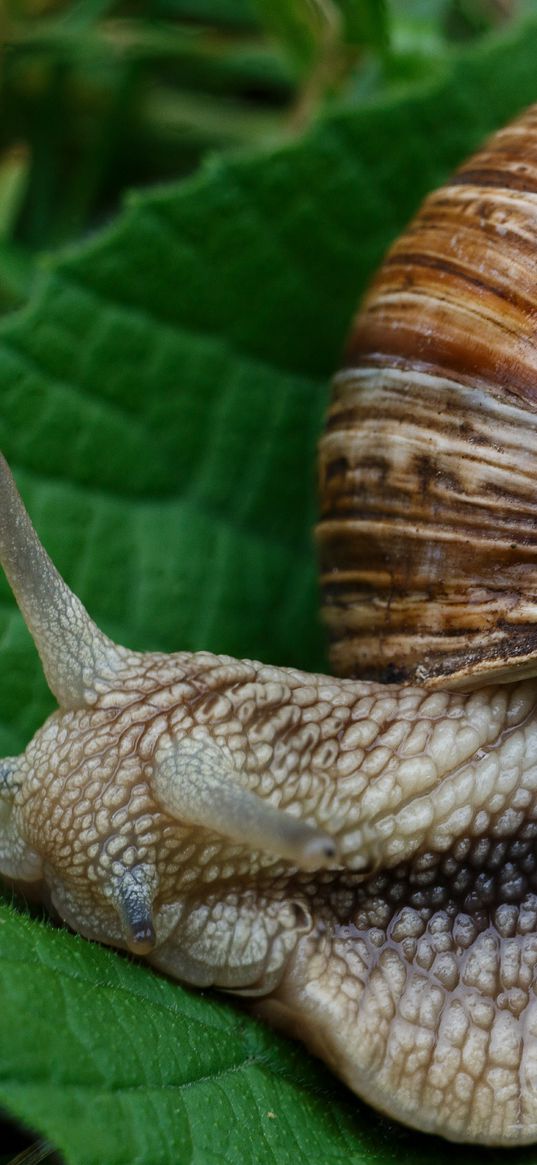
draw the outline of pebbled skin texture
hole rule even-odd
[[[537,1138],[537,1017],[534,988],[537,957],[537,683],[530,681],[462,694],[345,681],[207,654],[141,655],[127,652],[113,682],[98,682],[90,707],[54,712],[4,779],[4,819],[0,828],[0,869],[10,876],[42,878],[60,916],[87,937],[137,950],[124,916],[126,886],[143,885],[154,933],[143,950],[151,964],[191,984],[269,996],[256,1007],[271,1021],[300,1036],[360,1094],[390,1115],[452,1138],[517,1144]],[[337,857],[313,872],[242,843],[171,816],[159,801],[158,756],[164,738],[179,743],[184,736],[218,748],[238,784],[256,793],[261,801],[331,833]]]

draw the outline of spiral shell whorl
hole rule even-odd
[[[464,165],[447,186],[430,196],[404,235],[393,245],[363,304],[349,341],[346,369],[336,378],[332,404],[320,451],[322,511],[319,532],[324,592],[324,614],[332,639],[332,662],[338,673],[368,678],[473,684],[504,677],[527,659],[527,674],[536,673],[537,616],[537,109],[534,105],[521,119],[494,136],[481,152]]]

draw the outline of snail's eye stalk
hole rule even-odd
[[[62,579],[39,540],[23,504],[11,473],[4,458],[0,454],[0,560],[27,626],[39,652],[49,687],[63,708],[83,707],[94,702],[99,681],[107,683],[124,660],[124,652],[103,634],[92,621],[82,604]]]

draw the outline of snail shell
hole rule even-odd
[[[492,138],[444,187],[427,198],[417,216],[389,252],[356,318],[347,349],[345,369],[337,376],[327,427],[320,449],[322,511],[319,534],[324,594],[324,614],[332,641],[331,660],[337,674],[389,680],[469,685],[510,678],[513,663],[534,675],[537,638],[537,106]]]
[[[391,1116],[452,1139],[511,1145],[537,1140],[537,694],[535,648],[534,405],[533,285],[529,248],[537,242],[537,114],[535,110],[496,138],[445,190],[431,197],[403,240],[393,249],[366,302],[349,345],[349,368],[340,375],[321,455],[326,494],[320,530],[335,660],[342,670],[423,678],[482,687],[470,692],[339,679],[203,653],[138,653],[115,644],[100,631],[58,573],[36,536],[6,464],[0,458],[0,559],[40,654],[58,708],[19,755],[0,761],[0,874],[37,885],[66,922],[85,936],[125,948],[183,982],[253,996],[260,1014],[306,1041],[360,1095]],[[339,636],[347,627],[359,664],[345,654]],[[358,602],[344,613],[343,596]]]

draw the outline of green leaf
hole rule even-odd
[[[290,57],[301,71],[309,69],[331,35],[334,18],[337,14],[337,9],[331,0],[256,0],[263,25],[280,39]]]
[[[71,1160],[90,1165],[194,1163],[237,1161],[250,1165],[273,1162],[292,1165],[298,1147],[314,1161],[325,1160],[325,1150],[341,1161],[370,1139],[362,1135],[352,1105],[339,1099],[328,1074],[238,1010],[187,991],[108,951],[16,915],[9,907],[0,907],[0,958],[2,966],[2,1006],[0,1010],[0,1045],[2,1052],[0,1099],[15,1114],[40,1129]]]
[[[24,194],[27,181],[29,162],[28,151],[23,147],[17,146],[0,156],[0,242],[11,238]]]
[[[323,665],[322,637],[316,622],[316,578],[311,532],[314,510],[314,455],[327,389],[356,300],[386,246],[420,200],[490,130],[537,96],[537,21],[533,21],[450,62],[436,84],[366,108],[341,110],[320,122],[307,138],[281,149],[211,163],[194,181],[132,197],[126,210],[106,232],[44,266],[30,303],[0,327],[0,437],[40,534],[61,570],[108,634],[139,648],[190,649],[202,647],[307,667]],[[368,1162],[449,1160],[453,1151],[387,1124],[341,1090],[302,1055],[251,1024],[234,1006],[192,996],[117,956],[4,910],[0,927],[0,1096],[8,1111],[60,1145],[70,1165],[181,1165],[185,1162]],[[3,580],[0,585],[0,749],[9,754],[18,751],[52,705],[32,647]],[[513,1165],[536,1158],[531,1150],[509,1154]],[[480,1154],[457,1149],[460,1162],[477,1161]]]
[[[387,0],[338,0],[338,4],[344,16],[346,39],[350,44],[367,45],[382,47],[388,43],[389,25]]]
[[[315,65],[327,74],[326,85],[328,89],[339,80],[338,74],[346,71],[342,66],[350,46],[357,47],[369,46],[384,47],[388,39],[388,21],[385,0],[255,0],[264,26],[278,37],[300,73],[310,74]],[[330,55],[334,58],[332,68],[329,59]]]
[[[204,21],[209,24],[248,27],[255,24],[255,0],[153,0],[152,7],[152,18],[182,19],[195,22]]]

